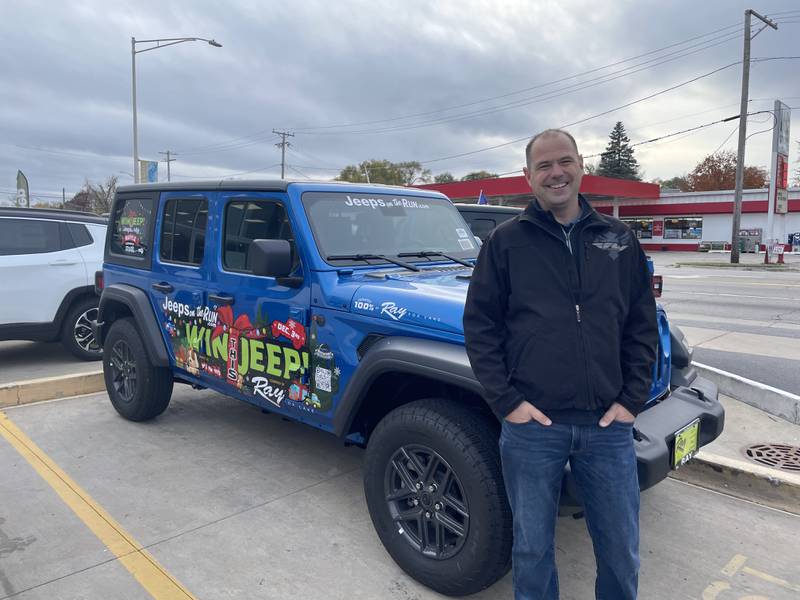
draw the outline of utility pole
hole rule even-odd
[[[280,131],[273,129],[272,132],[282,137],[282,141],[274,145],[281,148],[281,179],[285,179],[285,150],[287,146],[291,146],[291,144],[286,141],[287,136],[292,138],[295,135],[285,131]]]
[[[177,156],[177,154],[169,150],[168,150],[164,152],[158,152],[160,154],[166,155],[166,159],[162,162],[166,162],[167,168],[167,172],[168,182],[172,181],[171,180],[170,167],[170,162],[177,160],[170,156]]]
[[[739,264],[739,233],[741,218],[743,181],[744,173],[746,132],[749,89],[750,45],[752,39],[765,28],[769,26],[777,30],[777,24],[771,20],[750,9],[746,9],[745,13],[742,82],[737,162],[735,180],[734,212],[732,222],[732,239],[730,263]],[[751,36],[751,14],[766,24],[755,34]]]

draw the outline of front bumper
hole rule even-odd
[[[700,420],[699,447],[705,446],[717,438],[722,432],[724,424],[724,410],[718,399],[717,385],[706,379],[697,376],[688,387],[681,386],[674,388],[667,397],[638,415],[633,429],[634,445],[637,456],[639,485],[642,490],[647,489],[666,478],[672,469],[672,455],[675,433],[697,418]],[[582,506],[581,493],[568,469],[563,482],[561,501],[562,506]]]

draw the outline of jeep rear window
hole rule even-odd
[[[110,241],[110,251],[115,254],[136,258],[148,258],[150,254],[151,238],[152,201],[148,199],[127,198],[119,202],[115,211]]]
[[[202,263],[204,252],[208,214],[208,199],[171,199],[165,203],[160,242],[160,258],[166,261],[197,265]]]
[[[396,257],[400,254],[427,251],[438,251],[463,259],[478,257],[478,245],[461,215],[451,202],[442,198],[385,194],[336,192],[305,192],[302,199],[317,245],[323,258],[340,255],[373,254]],[[363,261],[336,258],[329,262],[336,265],[349,264],[364,264]],[[411,262],[426,261],[428,259],[411,257],[402,259]]]

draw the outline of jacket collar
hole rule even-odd
[[[542,208],[536,199],[533,199],[520,216],[520,221],[528,221],[550,230],[561,226],[551,212]],[[606,218],[595,210],[583,196],[579,193],[578,197],[582,211],[582,215],[578,222],[585,225],[592,223],[599,223],[607,226],[611,225]]]

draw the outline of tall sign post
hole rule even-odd
[[[788,177],[789,165],[788,158],[790,143],[790,126],[791,108],[777,99],[774,105],[774,122],[771,159],[767,229],[767,244],[768,252],[777,244],[785,241],[786,235],[786,225],[784,216],[788,211]]]

